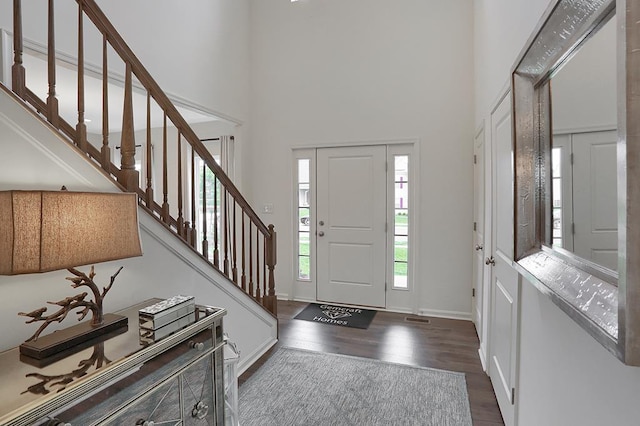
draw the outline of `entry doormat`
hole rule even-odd
[[[367,329],[375,315],[377,311],[350,307],[345,307],[336,305],[311,303],[293,319],[297,319],[316,322],[324,324],[335,325],[363,329]]]

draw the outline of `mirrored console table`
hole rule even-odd
[[[21,356],[17,347],[0,354],[0,425],[41,425],[45,426],[72,425],[141,425],[150,426],[156,424],[183,425],[224,425],[223,332],[223,316],[227,314],[225,309],[197,305],[195,322],[156,342],[144,345],[140,343],[138,324],[138,310],[157,302],[161,299],[150,299],[117,313],[128,316],[128,326],[80,351],[51,359],[37,360]]]

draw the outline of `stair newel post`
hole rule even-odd
[[[25,71],[22,58],[23,52],[22,18],[22,7],[21,0],[14,0],[13,15],[13,27],[14,61],[12,68],[12,89],[19,97],[24,99],[25,95]]]
[[[266,307],[266,297],[268,293],[267,286],[267,236],[264,234],[262,234],[263,241],[263,249],[262,254],[263,252],[262,263],[262,271],[263,269],[262,278],[263,276],[262,282],[263,296],[262,305]]]
[[[107,36],[103,35],[103,64],[102,101],[103,99],[102,108],[102,133],[101,162],[103,169],[110,173],[111,155],[111,151],[109,145],[109,123],[108,84],[108,73]]]
[[[84,0],[78,0],[78,48],[77,93],[78,122],[76,126],[76,143],[81,150],[86,153],[87,151],[87,131],[85,121],[84,71],[84,32],[83,28],[84,8]],[[123,130],[123,139],[124,137],[124,128]]]
[[[177,176],[177,198],[178,210],[177,227],[177,231],[178,235],[186,239],[186,236],[184,230],[183,202],[182,174],[182,141],[180,129],[177,129],[178,136],[177,137]]]
[[[232,279],[237,286],[238,282],[237,259],[237,230],[236,223],[237,219],[236,212],[236,203],[234,198],[233,203],[232,215],[233,217],[232,244]]]
[[[133,103],[132,74],[131,64],[127,64],[125,77],[124,98],[122,133],[120,150],[121,152],[121,167],[119,181],[126,189],[127,191],[134,192],[139,188],[139,173],[135,168],[135,133],[134,126]]]
[[[147,110],[146,119],[146,185],[145,198],[147,208],[153,209],[154,198],[152,180],[152,167],[153,161],[151,129],[151,97],[150,92],[147,92],[147,99],[146,106]]]
[[[169,207],[168,200],[168,158],[167,135],[167,116],[165,111],[163,122],[163,202],[162,206],[161,217],[162,221],[168,224],[170,221]]]
[[[207,164],[203,163],[202,172],[202,231],[203,236],[202,245],[202,253],[205,258],[208,259],[208,252],[207,229],[207,208],[206,185],[206,165]],[[215,205],[215,181],[214,183],[214,207]],[[215,223],[214,221],[214,236],[215,234]],[[216,257],[214,253],[214,264]]]
[[[48,65],[48,94],[46,103],[47,105],[47,119],[54,127],[59,128],[59,115],[58,100],[56,96],[56,66],[55,43],[55,33],[54,4],[53,0],[49,0],[48,3]]]
[[[269,276],[268,281],[269,285],[268,292],[263,305],[271,312],[275,315],[277,315],[277,304],[275,292],[275,282],[274,271],[277,260],[276,252],[277,250],[277,237],[273,224],[268,225],[269,231],[266,259],[269,272]]]

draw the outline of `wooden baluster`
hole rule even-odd
[[[48,4],[48,83],[47,110],[47,119],[54,127],[59,128],[59,117],[58,100],[56,96],[56,66],[55,43],[55,33],[54,4],[53,0],[49,0]]]
[[[233,203],[233,229],[232,233],[233,239],[232,237],[233,242],[232,251],[232,277],[233,281],[237,286],[238,282],[237,259],[237,231],[236,222],[237,218],[236,213],[236,203],[234,198]]]
[[[263,292],[263,296],[267,296],[267,239],[266,235],[262,234],[263,240],[263,252],[262,261],[263,271],[262,278],[263,276],[262,284]],[[263,297],[262,303],[265,308],[266,297]]]
[[[246,223],[244,210],[243,208],[242,215],[242,220],[241,241],[242,245],[241,250],[241,266],[242,270],[241,281],[241,285],[242,289],[246,292],[247,291],[246,270],[246,246],[245,225],[245,221]]]
[[[254,292],[253,269],[253,261],[252,240],[253,242],[252,235],[252,223],[250,220],[249,225],[249,236],[248,240],[249,244],[248,249],[249,257],[248,261],[249,267],[249,288],[248,293],[254,298]]]
[[[229,229],[228,200],[228,196],[226,186],[223,190],[223,212],[224,216],[223,220],[224,230],[224,256],[223,271],[226,276],[230,278],[229,271],[229,249],[228,251],[229,243]]]
[[[163,200],[161,217],[164,222],[168,224],[170,220],[168,198],[168,167],[167,162],[168,162],[167,139],[167,116],[164,112],[163,127]]]
[[[256,288],[256,300],[261,303],[262,298],[260,284],[260,268],[259,245],[259,239],[260,233],[258,228],[256,226],[256,284],[255,282]]]
[[[77,87],[77,96],[78,122],[76,126],[76,143],[81,150],[86,153],[87,151],[87,134],[86,125],[84,121],[85,106],[84,91],[84,32],[83,30],[84,0],[78,0],[78,64]],[[123,140],[125,137],[125,130],[123,127]],[[126,91],[125,93],[125,109],[126,107]],[[123,182],[123,186],[129,190],[129,189]],[[124,150],[123,145],[120,150]]]
[[[177,230],[178,235],[186,239],[186,235],[184,231],[183,203],[182,173],[182,149],[181,134],[178,128],[178,132],[177,149],[178,147],[177,159],[178,163],[177,168],[177,181],[178,207]]]
[[[269,234],[267,248],[267,254],[266,256],[269,273],[268,284],[269,284],[268,293],[265,297],[264,305],[269,311],[275,315],[277,315],[277,302],[275,294],[275,282],[274,271],[277,260],[277,236],[273,225],[272,224],[268,226],[269,230]]]
[[[202,176],[202,225],[202,232],[203,236],[202,247],[202,253],[205,258],[208,259],[208,252],[207,229],[207,222],[206,213],[207,209],[206,184],[206,164],[203,163]],[[215,194],[214,196],[214,206],[215,204]],[[215,253],[214,255],[214,264],[215,262]],[[215,229],[214,232],[215,235]]]
[[[189,240],[192,247],[196,247],[197,232],[196,231],[196,200],[195,183],[196,185],[195,176],[195,152],[193,148],[191,150],[191,228],[189,232]]]
[[[127,63],[125,73],[124,101],[121,143],[120,147],[121,157],[120,175],[118,180],[125,188],[128,192],[136,192],[139,186],[139,173],[135,168],[135,137],[133,105],[132,70],[130,64]]]
[[[103,88],[102,86],[103,94],[102,117],[102,135],[103,137],[101,151],[101,164],[104,170],[110,173],[111,155],[109,144],[109,118],[108,95],[108,71],[107,38],[105,34],[103,37]]]
[[[151,122],[151,97],[150,92],[147,92],[147,101],[146,105],[147,109],[146,120],[146,189],[145,193],[146,197],[146,206],[153,210],[154,196],[153,192],[152,175],[153,154],[152,149]]]
[[[214,206],[214,252],[214,266],[219,269],[220,264],[219,259],[220,259],[219,246],[219,241],[218,228],[219,224],[218,215],[218,183],[217,176],[214,175],[214,198],[213,202]]]
[[[14,62],[12,66],[12,90],[21,98],[25,98],[25,70],[22,57],[23,53],[23,46],[21,0],[14,0],[13,32],[14,36],[13,40],[14,44]]]

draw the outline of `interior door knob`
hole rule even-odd
[[[325,235],[323,231],[319,231],[318,234],[319,237],[323,237]]]
[[[495,260],[493,256],[486,258],[485,263],[486,265],[490,265],[495,266]]]
[[[483,250],[483,245],[477,245],[479,244],[475,245],[475,250],[478,251]]]
[[[322,221],[319,221],[319,225],[322,226],[324,225],[324,221],[320,220]]]

